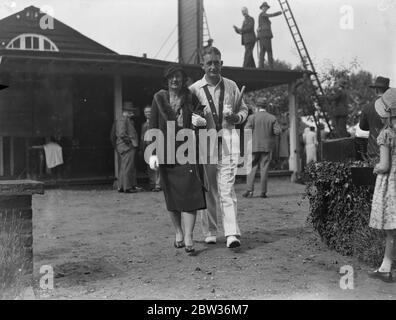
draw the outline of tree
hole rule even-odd
[[[319,74],[319,77],[325,94],[322,112],[323,111],[330,119],[332,115],[331,105],[332,94],[336,86],[336,82],[340,79],[345,79],[347,82],[347,92],[349,97],[347,125],[352,126],[357,125],[362,110],[366,105],[372,102],[375,97],[375,92],[368,87],[373,81],[373,77],[371,73],[360,68],[360,64],[355,59],[347,65],[343,65],[335,66],[333,63],[329,62],[324,66]],[[263,89],[257,91],[246,93],[245,99],[250,108],[254,108],[258,99],[264,98],[268,101],[269,105],[268,111],[279,117],[283,117],[287,115],[288,111],[288,89],[286,85]],[[313,94],[310,78],[306,75],[300,82],[297,88],[296,93],[299,108],[298,115],[303,116],[313,117],[316,110],[312,96]],[[274,63],[274,70],[292,70],[291,65],[283,61],[276,60]],[[304,70],[300,65],[293,70]]]
[[[328,65],[326,69],[322,73],[321,77],[323,80],[323,84],[326,96],[331,104],[331,96],[338,80],[345,79],[347,84],[346,89],[349,97],[348,106],[348,114],[347,123],[349,126],[353,126],[357,124],[362,110],[365,106],[373,101],[375,97],[375,91],[368,87],[373,83],[373,77],[370,72],[360,69],[360,64],[355,60],[348,65],[349,66],[341,65],[337,67],[332,64]],[[330,109],[328,113],[332,113]]]

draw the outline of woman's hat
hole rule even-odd
[[[175,64],[171,64],[165,69],[164,74],[164,78],[167,79],[173,74],[176,72],[180,71],[185,79],[187,79],[187,75],[183,68],[179,65]]]
[[[390,80],[389,78],[385,78],[380,76],[378,77],[377,77],[374,84],[369,86],[371,88],[382,88],[387,89],[389,88]]]
[[[392,116],[396,116],[396,89],[394,88],[389,88],[381,97],[376,100],[375,105],[375,109],[378,114],[381,118],[386,118]]]
[[[123,104],[122,110],[125,111],[135,111],[136,107],[135,109],[132,101],[125,101]]]
[[[261,10],[264,6],[265,7],[270,8],[269,4],[267,2],[263,2],[261,6],[260,7]]]

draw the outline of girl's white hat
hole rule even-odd
[[[375,105],[375,109],[378,114],[381,118],[387,118],[391,116],[396,116],[396,89],[394,88],[389,88],[381,97],[376,100]]]

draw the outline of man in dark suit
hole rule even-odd
[[[348,83],[346,79],[340,79],[336,81],[336,85],[329,99],[331,101],[332,109],[333,123],[337,137],[337,138],[341,138],[348,137],[347,125],[347,121],[349,101],[349,97],[347,89],[347,85]]]
[[[267,198],[267,186],[269,165],[271,158],[271,153],[274,147],[275,141],[275,137],[281,133],[281,128],[275,116],[267,112],[266,110],[268,106],[266,100],[260,99],[257,104],[259,111],[249,117],[246,124],[245,129],[252,129],[252,169],[247,178],[247,190],[243,195],[243,197],[249,198],[253,197],[255,174],[259,166],[261,166],[261,192],[260,196],[263,198]]]
[[[116,149],[120,157],[120,165],[118,177],[118,192],[134,193],[142,190],[143,189],[137,186],[136,171],[136,161],[135,161],[139,143],[139,138],[135,128],[133,118],[135,115],[136,110],[133,106],[133,102],[125,102],[123,105],[123,113],[121,118],[116,121]]]
[[[374,102],[365,107],[362,112],[359,125],[361,130],[370,131],[368,141],[367,149],[367,153],[369,157],[374,157],[379,156],[379,147],[377,144],[377,138],[383,126],[381,119],[375,110],[375,106]],[[373,85],[369,86],[375,90],[376,94],[376,98],[375,100],[381,97],[389,87],[390,79],[382,77],[378,77]]]
[[[259,68],[264,68],[264,59],[266,51],[268,55],[269,66],[272,70],[273,66],[272,38],[273,37],[270,18],[278,16],[282,14],[281,10],[272,14],[267,12],[270,7],[266,1],[259,7],[262,11],[259,16],[259,26],[257,32],[257,37],[259,41],[260,49]]]
[[[243,67],[248,67],[255,68],[256,66],[253,55],[253,51],[256,41],[256,37],[254,29],[254,23],[255,25],[254,19],[248,13],[248,9],[245,7],[242,8],[242,13],[245,18],[243,23],[242,28],[237,28],[239,27],[234,26],[235,31],[239,34],[241,34],[242,39],[242,43],[245,47],[245,53],[244,58]]]

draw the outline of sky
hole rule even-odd
[[[391,78],[391,87],[396,85],[396,0],[288,0],[309,52],[317,70],[323,71],[331,64],[337,66],[348,65],[354,60],[358,61],[362,69],[370,71],[375,76],[381,75]],[[80,32],[120,54],[140,56],[146,53],[149,58],[165,59],[171,61],[177,61],[177,31],[172,33],[177,25],[177,0],[4,0],[0,0],[0,19],[17,12],[31,5],[38,7],[51,7],[54,17],[67,24]],[[211,36],[214,40],[214,45],[222,51],[224,64],[230,66],[241,66],[244,52],[240,36],[234,32],[232,25],[241,26],[243,19],[240,9],[245,5],[257,23],[261,1],[251,0],[204,0]],[[272,19],[274,57],[287,62],[294,66],[300,63],[299,57],[284,17],[279,16]],[[271,7],[270,12],[281,10],[278,1],[268,0]],[[169,35],[169,41],[165,42]]]

